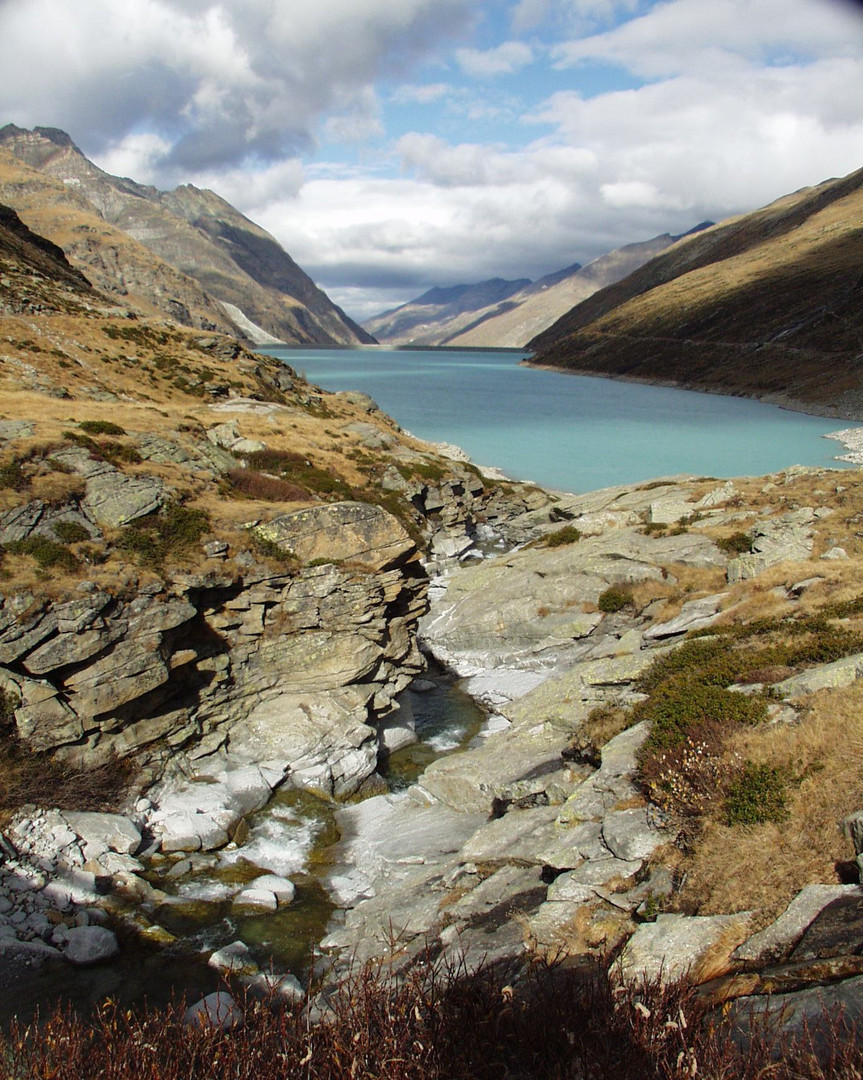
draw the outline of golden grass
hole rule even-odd
[[[791,791],[789,820],[783,823],[731,828],[717,816],[707,821],[692,856],[686,861],[687,879],[678,901],[682,909],[710,913],[758,909],[770,918],[778,915],[801,888],[815,882],[839,882],[839,864],[854,858],[851,843],[839,832],[842,819],[863,807],[863,686],[856,684],[844,690],[823,690],[812,696],[799,723],[791,725],[778,724],[737,733],[728,750],[758,763],[790,766],[801,780]]]

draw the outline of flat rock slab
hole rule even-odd
[[[745,1035],[755,1026],[759,1032],[766,1016],[773,1019],[768,1027],[779,1035],[792,1035],[805,1031],[814,1038],[816,1047],[823,1037],[828,1046],[830,1041],[830,1024],[824,1025],[825,1015],[835,1017],[841,1014],[848,1031],[858,1031],[863,1015],[863,975],[828,986],[820,986],[794,993],[765,996],[741,997],[732,1004],[730,1015],[739,1031]]]
[[[863,653],[858,653],[827,664],[820,665],[809,669],[774,685],[773,690],[783,698],[792,698],[826,689],[836,689],[850,686],[863,675]]]
[[[863,891],[858,885],[844,885],[817,884],[808,886],[801,890],[775,922],[753,936],[736,949],[732,956],[734,960],[758,965],[784,960],[792,949],[800,940],[807,929],[822,912],[835,901],[848,897],[856,897],[859,904]]]
[[[336,562],[355,562],[376,570],[386,569],[400,564],[415,552],[415,545],[399,522],[391,515],[379,507],[357,502],[343,502],[301,510],[275,518],[267,524],[258,526],[256,530],[263,538],[275,544],[304,563],[317,559],[326,559]]]
[[[657,829],[649,823],[646,806],[606,813],[602,825],[602,839],[614,856],[621,860],[644,860],[649,858],[657,848],[674,840],[676,834],[670,831]]]
[[[665,983],[672,983],[703,963],[710,953],[716,950],[726,959],[736,944],[745,936],[750,917],[748,912],[734,915],[702,916],[693,917],[675,914],[660,915],[654,923],[647,923],[640,926],[628,941],[611,972],[627,981],[660,979]]]
[[[711,625],[719,617],[721,603],[728,594],[722,593],[687,602],[676,617],[664,623],[652,625],[644,633],[645,639],[654,640],[675,636],[696,629]]]
[[[130,820],[120,815],[94,812],[79,812],[65,811],[63,816],[78,837],[88,845],[101,846],[110,851],[130,855],[134,855],[140,847],[142,838],[140,832]]]

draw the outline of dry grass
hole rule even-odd
[[[541,962],[520,973],[504,968],[475,971],[429,965],[397,982],[381,965],[363,968],[329,995],[324,1016],[314,1023],[303,1007],[286,1008],[241,996],[244,1023],[228,1032],[183,1023],[183,1003],[163,1012],[152,1009],[124,1012],[115,1002],[105,1002],[90,1020],[59,1009],[32,1028],[14,1026],[0,1048],[15,1080],[97,1080],[289,1080],[587,1080],[692,1080],[859,1080],[863,1063],[859,1034],[839,1016],[821,1016],[814,1027],[783,1038],[771,1024],[752,1020],[744,1040],[688,981],[665,987],[656,984],[617,984],[606,974],[607,956],[601,964],[576,968]]]
[[[724,825],[718,815],[708,820],[687,864],[687,880],[678,900],[682,909],[708,913],[753,909],[775,918],[800,889],[811,882],[841,881],[841,863],[854,857],[850,841],[843,837],[838,826],[843,818],[863,807],[863,687],[856,685],[845,690],[822,691],[814,695],[799,725],[778,725],[740,732],[732,740],[730,750],[756,762],[791,766],[802,779],[790,792],[790,820],[781,824],[767,823],[743,829]]]

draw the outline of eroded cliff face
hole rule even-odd
[[[73,599],[54,603],[27,591],[3,596],[0,617],[0,686],[19,702],[14,711],[18,735],[34,750],[54,752],[83,764],[102,762],[110,755],[133,756],[146,775],[185,768],[218,752],[245,763],[273,762],[298,785],[341,797],[355,791],[377,767],[377,723],[393,709],[395,697],[424,666],[415,641],[416,622],[426,607],[427,580],[412,542],[395,518],[378,508],[345,502],[285,515],[285,529],[298,514],[320,536],[329,526],[338,532],[340,566],[325,555],[296,573],[279,573],[254,563],[241,573],[230,570],[177,574],[125,596],[82,580]],[[336,527],[340,520],[352,519],[353,529]]]

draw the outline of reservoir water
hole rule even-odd
[[[328,390],[359,390],[371,395],[384,410],[418,438],[456,443],[478,464],[497,467],[516,479],[530,480],[547,487],[576,492],[684,472],[719,477],[761,474],[794,465],[839,465],[834,459],[840,445],[823,435],[849,425],[842,421],[808,416],[751,400],[521,367],[525,353],[509,351],[397,350],[380,347],[337,350],[268,347],[258,350],[283,359],[313,382]]]

